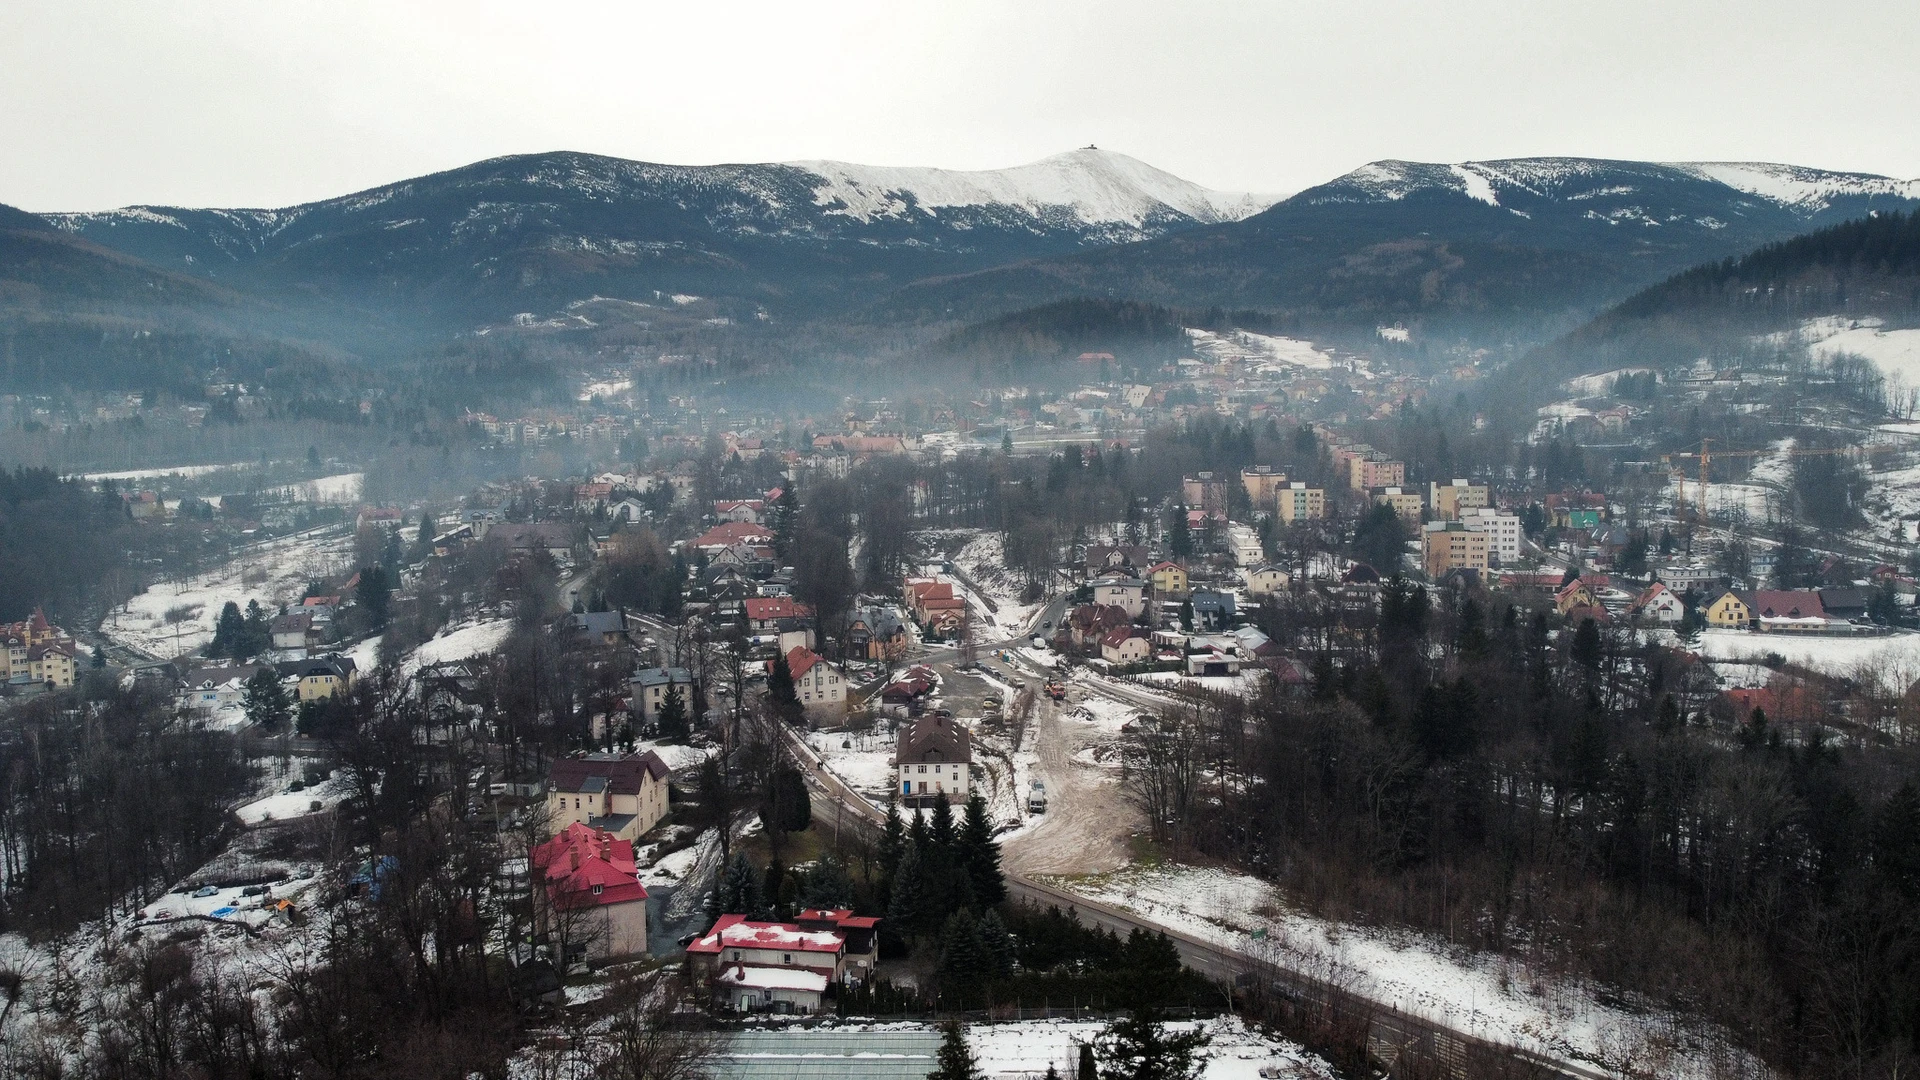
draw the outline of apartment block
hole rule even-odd
[[[1373,504],[1390,506],[1403,521],[1416,526],[1420,523],[1424,506],[1422,498],[1417,491],[1410,491],[1400,487],[1386,487],[1374,491],[1372,498]]]
[[[1366,457],[1353,459],[1351,466],[1350,486],[1355,490],[1363,491],[1378,488],[1403,486],[1405,482],[1405,462]]]
[[[1469,528],[1463,523],[1455,521],[1427,522],[1422,531],[1423,566],[1429,578],[1437,579],[1451,570],[1468,569],[1484,574],[1488,568],[1490,534]]]
[[[1289,524],[1301,520],[1319,520],[1326,516],[1326,498],[1324,489],[1309,486],[1303,482],[1293,481],[1276,492],[1276,510],[1282,522]]]
[[[1461,519],[1467,511],[1491,506],[1490,489],[1487,484],[1478,484],[1466,479],[1454,479],[1446,484],[1431,482],[1428,502],[1437,517],[1448,520]]]
[[[1460,520],[1469,528],[1486,533],[1489,537],[1489,553],[1501,565],[1511,565],[1519,560],[1522,549],[1522,531],[1518,514],[1489,507],[1463,509]]]

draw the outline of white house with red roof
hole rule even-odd
[[[755,524],[764,524],[766,512],[766,503],[758,498],[748,500],[717,500],[714,504],[714,516],[722,521],[745,522]]]
[[[529,852],[536,883],[536,918],[540,926],[564,951],[563,964],[579,959],[595,960],[643,955],[647,952],[647,890],[639,883],[632,842],[576,822]]]
[[[844,673],[817,654],[804,647],[795,647],[786,654],[787,661],[801,705],[811,717],[826,717],[844,714],[846,707],[847,681]]]
[[[1628,610],[1630,614],[1664,624],[1672,624],[1680,622],[1684,616],[1685,608],[1683,599],[1664,584],[1656,581],[1636,598]]]
[[[829,986],[862,984],[870,978],[877,958],[877,918],[853,916],[851,910],[806,910],[793,923],[755,922],[739,914],[722,914],[710,931],[687,946],[689,964],[695,975],[709,980],[717,1006],[735,1011],[810,1014],[822,1010]]]
[[[771,543],[774,538],[772,531],[757,523],[741,521],[725,521],[690,542],[692,547],[712,555],[739,544],[755,545]]]
[[[799,602],[788,596],[750,597],[742,601],[742,608],[747,624],[748,633],[753,634],[777,633],[786,628],[781,624],[786,621],[811,619],[814,611],[809,605]]]

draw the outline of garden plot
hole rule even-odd
[[[1756,1068],[1733,1073],[1722,1071],[1727,1064],[1753,1065],[1715,1033],[1689,1029],[1681,1019],[1656,1008],[1622,1006],[1620,993],[1530,970],[1515,960],[1468,952],[1427,935],[1325,920],[1285,908],[1267,882],[1226,871],[1169,864],[1153,868],[1133,866],[1099,877],[1057,879],[1054,884],[1094,900],[1128,910],[1186,934],[1329,979],[1373,999],[1484,1038],[1510,1043],[1548,1055],[1618,1069],[1631,1063],[1644,1074],[1683,1077],[1763,1074]]]
[[[244,609],[251,600],[272,612],[301,598],[309,583],[347,570],[352,560],[353,537],[343,528],[328,528],[267,541],[251,546],[213,570],[178,581],[157,583],[105,617],[100,630],[112,641],[154,656],[174,656],[197,650],[212,641],[217,617],[225,603],[232,602]]]
[[[893,787],[893,761],[896,744],[894,735],[876,728],[873,732],[815,731],[807,734],[806,741],[825,767],[854,790],[877,805],[884,805]]]
[[[1754,633],[1746,631],[1712,630],[1704,631],[1695,650],[1710,660],[1758,661],[1775,654],[1790,663],[1830,676],[1852,678],[1894,693],[1904,693],[1920,676],[1920,633],[1906,632],[1841,637]]]

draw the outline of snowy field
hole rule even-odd
[[[1284,337],[1265,335],[1239,329],[1226,336],[1205,330],[1188,328],[1186,332],[1195,351],[1211,359],[1247,362],[1266,370],[1286,369],[1329,370],[1335,366],[1332,354],[1315,347],[1312,342]]]
[[[895,741],[893,735],[878,730],[869,734],[821,731],[807,733],[806,740],[827,769],[856,791],[882,805],[893,786],[892,762],[895,751]]]
[[[444,631],[441,635],[421,645],[402,666],[403,673],[409,674],[424,665],[460,660],[493,653],[511,633],[512,623],[510,619],[494,619],[465,625]]]
[[[1056,881],[1055,885],[1147,917],[1182,932],[1319,974],[1398,1008],[1486,1038],[1508,1042],[1547,1054],[1617,1069],[1630,1061],[1651,1075],[1706,1078],[1715,1075],[1716,1059],[1732,1052],[1695,1036],[1673,1040],[1676,1019],[1653,1010],[1635,1011],[1602,1002],[1593,988],[1537,977],[1515,961],[1464,952],[1425,935],[1325,921],[1283,908],[1266,882],[1218,870],[1176,866],[1159,869],[1133,867],[1097,878]],[[1255,930],[1266,931],[1264,940],[1250,937]]]
[[[930,539],[969,537],[950,560],[980,587],[977,593],[949,575],[940,575],[942,580],[951,580],[957,594],[965,594],[977,607],[976,615],[989,625],[1008,634],[1021,634],[1045,602],[1024,603],[1019,596],[1025,580],[1006,568],[1003,534],[992,531],[960,530],[943,530],[925,535]],[[998,611],[988,614],[979,602],[982,598],[992,600]]]
[[[1262,669],[1244,670],[1240,674],[1221,676],[1189,676],[1180,672],[1152,672],[1144,674],[1138,677],[1151,683],[1170,688],[1177,687],[1197,688],[1251,698],[1259,693],[1265,674]]]
[[[1828,318],[1804,323],[1801,332],[1808,341],[1808,354],[1818,359],[1829,360],[1840,355],[1857,355],[1870,361],[1886,379],[1899,381],[1909,386],[1920,385],[1920,329],[1883,330],[1878,319],[1845,320]]]
[[[216,620],[225,602],[232,601],[243,609],[253,599],[272,612],[299,599],[311,581],[346,570],[352,558],[353,538],[346,528],[328,528],[268,541],[248,548],[236,558],[208,572],[177,582],[162,582],[128,601],[125,609],[108,614],[101,629],[111,641],[166,658],[195,650],[211,642]],[[176,626],[167,623],[167,612],[184,609],[184,618]]]
[[[265,797],[240,807],[236,812],[241,821],[250,826],[258,825],[271,821],[285,821],[319,813],[336,805],[350,793],[349,785],[343,780],[332,779],[297,792],[286,792]]]
[[[1702,632],[1698,652],[1712,660],[1754,661],[1776,653],[1789,662],[1831,676],[1855,678],[1880,685],[1884,689],[1901,694],[1920,677],[1920,633],[1900,633],[1851,637],[1802,636],[1723,630],[1709,630]]]
[[[735,1045],[735,1053],[722,1058],[714,1072],[721,1078],[730,1076],[728,1058],[758,1067],[787,1057],[812,1074],[835,1058],[848,1058],[850,1075],[857,1071],[851,1061],[883,1054],[925,1062],[913,1071],[931,1072],[940,1039],[936,1028],[918,1023],[863,1022],[854,1020],[805,1029],[748,1030]],[[1096,1040],[1106,1026],[1102,1022],[1056,1019],[968,1025],[965,1033],[981,1074],[992,1079],[1041,1077],[1052,1065],[1063,1078],[1075,1075],[1080,1045]],[[1238,1018],[1222,1017],[1210,1021],[1169,1023],[1170,1030],[1185,1031],[1202,1025],[1210,1037],[1198,1080],[1255,1080],[1263,1075],[1281,1080],[1331,1080],[1335,1075],[1327,1063],[1301,1046],[1251,1028]]]
[[[168,478],[188,479],[222,472],[254,467],[252,463],[236,463],[228,465],[204,465],[157,468],[83,474],[82,479],[92,482],[110,481],[119,482]]]

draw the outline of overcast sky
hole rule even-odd
[[[1909,3],[1639,2],[1398,3],[1381,0],[1115,2],[845,2],[390,0],[5,0],[0,11],[0,201],[34,210],[97,209],[132,203],[267,207],[323,198],[496,155],[566,148],[676,164],[830,158],[875,164],[1000,168],[1093,142],[1216,188],[1290,193],[1381,157],[1444,161],[1550,154],[1673,160],[1769,160],[1920,178],[1920,44]]]

